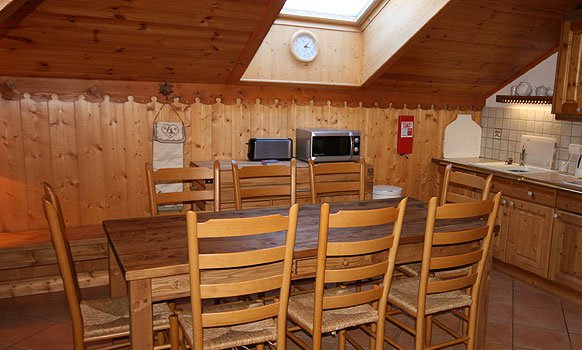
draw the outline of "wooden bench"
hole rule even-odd
[[[0,299],[28,295],[59,291],[63,289],[55,254],[51,243],[48,229],[37,230],[8,233],[0,233]],[[80,286],[82,288],[106,285],[109,283],[108,272],[108,254],[106,238],[101,224],[67,229]]]

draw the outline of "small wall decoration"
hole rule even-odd
[[[502,129],[499,129],[495,128],[493,134],[493,139],[501,139],[502,133]]]

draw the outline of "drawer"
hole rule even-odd
[[[556,191],[555,189],[537,185],[520,182],[514,182],[513,184],[511,196],[515,198],[521,199],[530,202],[553,207],[556,201]]]
[[[511,180],[500,178],[494,177],[493,180],[490,193],[494,196],[497,193],[501,191],[503,195],[507,195],[511,196],[512,190],[512,185],[513,181]]]
[[[570,212],[576,213],[582,215],[582,195],[569,192],[565,191],[558,191],[557,195],[556,204],[556,208],[564,210]]]

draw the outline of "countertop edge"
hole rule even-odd
[[[451,159],[439,157],[435,157],[431,159],[433,163],[439,165],[447,165],[450,163],[459,168],[486,174],[492,174],[498,177],[521,182],[534,184],[582,195],[582,187],[576,189],[574,185],[570,187],[561,182],[544,180],[535,178],[535,174],[529,175],[519,174],[521,175],[510,174],[492,169],[484,168],[469,164],[474,162],[475,158],[470,158],[473,161],[469,161],[469,158],[465,162],[460,158]],[[560,174],[573,180],[578,179],[572,175]],[[484,160],[484,158],[478,158]],[[494,159],[489,161],[495,161]]]

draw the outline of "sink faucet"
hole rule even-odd
[[[527,155],[525,146],[522,146],[522,149],[520,153],[519,160],[519,166],[523,166],[525,165],[525,161],[526,155]]]

